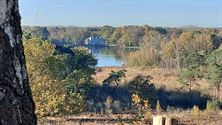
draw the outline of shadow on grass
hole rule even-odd
[[[160,101],[160,102],[163,106],[165,109],[168,105],[169,106],[177,108],[187,109],[191,108],[195,105],[199,107],[201,109],[205,109],[207,102],[210,98],[209,96],[205,95],[198,91],[194,91],[196,90],[190,92],[184,91],[166,91],[165,89],[159,88],[161,89],[157,89],[158,93],[158,97]]]
[[[120,86],[117,88],[109,86],[104,86],[94,85],[90,90],[90,91],[87,96],[87,110],[89,111],[96,112],[100,112],[105,109],[104,103],[107,97],[109,96],[113,99],[113,103],[111,107],[114,113],[118,113],[122,111],[132,109],[131,95],[128,86]],[[151,91],[149,91],[145,92],[149,94],[146,99],[147,99],[151,102],[152,106],[152,108],[155,108],[156,104],[156,103],[159,99],[162,108],[166,110],[168,106],[170,107],[186,109],[192,108],[195,105],[199,107],[201,109],[205,109],[207,102],[209,98],[207,95],[203,95],[201,92],[197,91],[188,92],[184,91],[168,91],[163,88],[157,89],[155,86],[155,89],[151,89]]]

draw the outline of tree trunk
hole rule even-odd
[[[220,100],[220,85],[218,85],[217,88],[217,99]]]
[[[192,90],[192,83],[190,79],[189,84],[189,92],[193,91]]]
[[[36,120],[36,116],[34,112],[34,103],[32,99],[31,91],[28,83],[27,70],[26,72],[25,62],[22,43],[22,33],[20,23],[20,17],[18,7],[18,0],[0,0],[0,125],[35,125],[37,124]]]

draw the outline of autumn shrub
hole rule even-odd
[[[145,100],[143,101],[144,105],[143,103],[144,117],[145,122],[146,121],[151,119],[152,117],[152,113],[153,115],[152,110],[151,106],[152,108],[150,101],[149,100]]]
[[[84,96],[83,96],[79,93],[74,93],[76,92],[68,94],[67,94],[64,99],[62,103],[63,105],[61,106],[64,106],[59,108],[61,108],[65,111],[62,113],[69,114],[77,114],[83,112],[85,109],[85,103]]]
[[[156,110],[157,114],[161,114],[162,112],[162,110],[159,99],[156,104]]]
[[[137,124],[140,124],[145,123],[151,119],[152,117],[152,111],[151,104],[149,100],[145,100],[141,99],[141,98],[136,92],[134,95],[133,93],[131,97],[132,99],[132,103],[136,110],[136,114],[137,114],[134,122]]]
[[[81,113],[85,108],[85,98],[93,80],[91,76],[95,70],[96,61],[93,56],[86,51],[86,50],[81,48],[72,50],[68,48],[59,49],[53,45],[47,40],[43,40],[38,38],[32,38],[24,41],[24,51],[26,56],[26,60],[27,68],[29,76],[29,80],[32,91],[33,96],[36,106],[36,114],[39,116],[49,116],[70,114],[74,114]]]
[[[131,52],[126,58],[126,65],[131,66],[141,67],[152,66],[157,66],[159,62],[160,57],[159,56],[157,53],[158,52],[154,52],[151,50],[146,50],[150,52],[145,52],[138,50],[139,51]]]
[[[200,110],[198,106],[194,105],[192,109],[192,113],[193,117],[197,117],[196,118],[200,116]]]
[[[30,82],[31,84],[32,92],[33,96],[36,106],[36,112],[38,116],[56,115],[59,115],[62,111],[62,103],[60,102],[64,102],[65,97],[64,94],[62,94],[64,91],[65,90],[61,88],[63,87],[56,81],[52,80],[49,78],[45,76],[38,76],[38,81],[37,79],[34,81]],[[58,89],[59,88],[61,89]]]

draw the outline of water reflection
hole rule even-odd
[[[98,67],[111,66],[123,66],[125,61],[124,61],[127,55],[128,54],[133,51],[138,50],[138,48],[131,48],[127,47],[125,48],[109,47],[91,47],[89,48],[92,54],[95,55],[95,56],[98,60],[98,65],[97,65]]]

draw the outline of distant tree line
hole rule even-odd
[[[145,25],[143,26],[134,26],[114,27],[110,26],[98,27],[46,27],[32,26],[34,27],[27,26],[23,26],[23,32],[24,38],[29,38],[32,36],[37,36],[45,39],[49,38],[52,40],[56,41],[61,44],[61,43],[70,45],[74,45],[82,42],[86,39],[91,36],[100,36],[106,40],[109,45],[128,46],[138,46],[144,41],[146,41],[147,37],[150,33],[151,32],[156,32],[163,35],[167,37],[171,37],[174,34],[181,34],[182,30],[182,29],[178,28],[178,29],[174,28],[170,28],[152,27]]]

